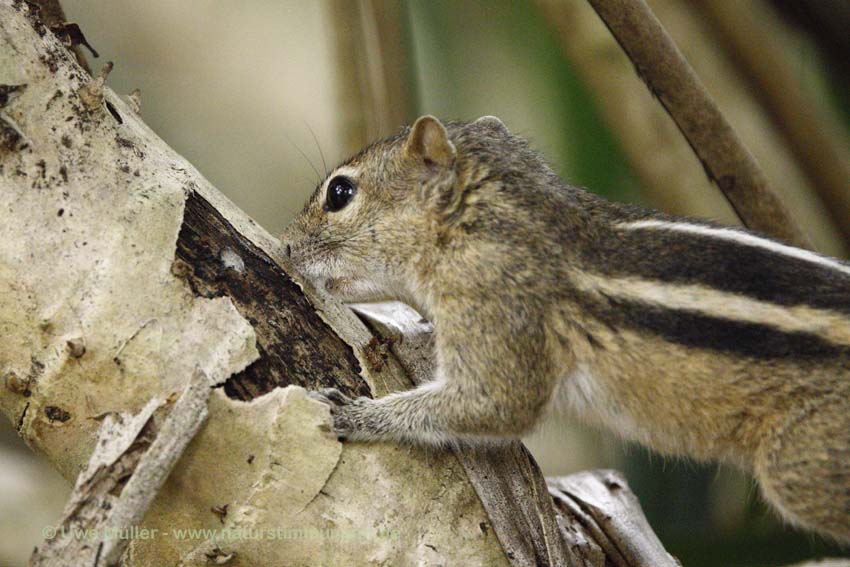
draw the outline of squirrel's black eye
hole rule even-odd
[[[353,181],[346,177],[340,176],[332,178],[328,185],[326,202],[324,206],[324,210],[330,212],[336,212],[347,206],[354,196],[356,192],[356,187]]]

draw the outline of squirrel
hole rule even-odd
[[[495,117],[447,124],[425,115],[398,134],[372,144],[330,172],[283,234],[280,245],[299,273],[345,303],[399,299],[415,307],[434,324],[436,368],[432,382],[378,399],[350,398],[331,388],[310,394],[331,406],[334,431],[343,439],[443,445],[517,437],[531,430],[557,399],[582,420],[664,453],[734,463],[757,478],[764,496],[786,521],[850,543],[850,265],[746,231],[609,201],[564,182],[530,146]]]

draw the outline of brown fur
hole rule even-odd
[[[563,183],[537,154],[493,117],[445,127],[433,117],[423,117],[410,129],[367,148],[328,176],[345,175],[358,189],[349,205],[335,212],[325,210],[326,180],[283,236],[285,248],[303,273],[346,302],[402,298],[433,320],[436,332],[437,372],[433,383],[378,399],[348,399],[332,389],[315,395],[332,405],[337,433],[352,440],[391,440],[424,443],[517,436],[529,430],[557,397],[579,417],[664,452],[733,462],[757,476],[765,494],[786,519],[850,542],[850,275],[836,261],[795,257],[760,240],[754,245],[741,241],[746,232],[734,232],[731,238],[654,228],[633,229],[628,223],[655,219],[716,230],[712,224],[610,203]]]

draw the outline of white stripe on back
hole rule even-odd
[[[643,220],[639,221],[617,224],[618,227],[630,230],[649,229],[657,229],[677,231],[711,237],[734,242],[747,246],[756,247],[775,253],[814,263],[841,273],[850,277],[850,267],[831,259],[806,250],[782,244],[737,230],[729,228],[717,228],[694,224],[670,222],[654,220]]]
[[[734,321],[746,322],[769,326],[784,332],[793,333],[802,332],[818,335],[837,344],[850,345],[850,320],[845,315],[804,305],[790,306],[781,306],[734,293],[721,291],[703,285],[677,284],[633,277],[611,278],[577,271],[570,279],[583,291],[602,293],[606,295],[643,302],[676,311],[695,311],[711,317]]]

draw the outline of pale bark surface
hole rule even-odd
[[[30,567],[64,567],[70,565],[116,565],[123,555],[134,531],[139,527],[146,513],[175,464],[208,415],[207,405],[211,390],[209,380],[203,372],[197,371],[177,400],[153,398],[138,414],[132,416],[110,413],[103,417],[94,451],[85,470],[79,475],[57,531],[32,553]]]
[[[233,555],[232,565],[362,562],[366,559],[391,563],[505,564],[506,558],[493,531],[480,528],[489,521],[461,466],[452,455],[390,446],[342,446],[326,429],[328,409],[307,399],[300,388],[274,388],[287,383],[307,385],[334,384],[352,392],[382,394],[405,383],[403,372],[391,362],[378,371],[367,368],[370,335],[352,314],[308,291],[306,296],[279,266],[274,240],[222,197],[186,162],[159,140],[121,99],[105,87],[102,98],[85,96],[90,81],[53,34],[27,17],[26,3],[0,2],[0,84],[5,85],[0,116],[3,132],[0,243],[0,368],[3,373],[0,407],[31,446],[44,453],[69,480],[88,463],[102,413],[136,413],[150,400],[180,392],[197,365],[219,385],[235,375],[228,387],[213,390],[207,422],[176,466],[143,524],[162,533],[174,528],[263,529],[290,535],[259,540],[161,537],[131,542],[130,565],[206,564],[209,555]],[[225,230],[226,239],[202,238],[203,226]],[[262,310],[265,304],[285,306],[273,317]],[[246,403],[226,395],[224,390],[243,398],[273,390]],[[249,282],[276,280],[276,286],[250,288]],[[210,510],[228,505],[224,518]],[[246,293],[228,295],[242,284]]]

